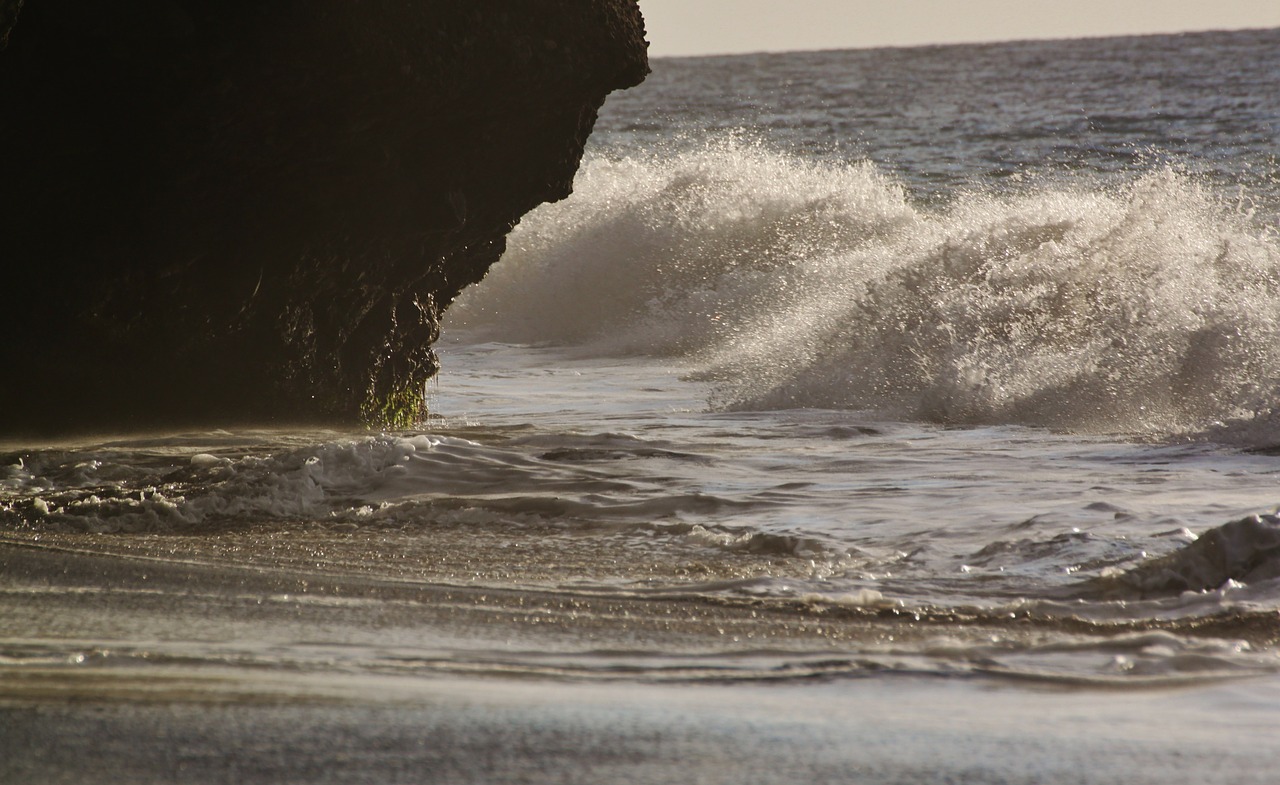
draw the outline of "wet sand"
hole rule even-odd
[[[261,679],[252,674],[225,674],[226,683],[194,685],[182,675],[151,677],[136,686],[102,673],[82,675],[42,697],[0,698],[0,781],[7,783],[841,783],[1271,783],[1280,747],[1274,719],[1280,683],[1221,684],[1188,690],[1123,691],[1029,688],[966,680],[899,677],[762,685],[608,685],[536,680],[456,677],[428,679],[365,678]]]
[[[278,567],[195,558],[175,539],[143,556],[109,552],[102,540],[82,539],[85,548],[11,540],[0,553],[0,783],[781,783],[812,782],[1139,783],[1271,783],[1280,753],[1280,680],[1276,677],[1073,681],[1026,676],[972,657],[943,667],[894,656],[885,642],[900,635],[966,642],[995,634],[1036,637],[1034,619],[1021,632],[973,620],[896,618],[883,610],[810,608],[758,602],[507,590],[385,579],[350,571],[321,573],[284,559]]]

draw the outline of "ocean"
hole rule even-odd
[[[1110,782],[1143,783],[1272,782],[1280,748],[1280,48],[1280,30],[1046,42],[659,59],[644,85],[608,99],[571,198],[533,211],[513,232],[505,258],[448,311],[427,421],[408,432],[274,428],[92,435],[43,443],[0,442],[0,782]]]

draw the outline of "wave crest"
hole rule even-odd
[[[1189,177],[1167,169],[1141,174],[1121,188],[1031,183],[1016,197],[966,192],[938,212],[912,205],[904,188],[868,164],[814,164],[735,140],[664,158],[589,161],[570,200],[535,211],[513,235],[509,253],[486,282],[465,294],[451,314],[452,327],[511,342],[573,344],[608,353],[681,356],[716,382],[713,404],[732,409],[837,408],[872,410],[889,417],[967,424],[1026,424],[1089,432],[1183,433],[1270,410],[1280,381],[1280,246],[1275,235]]]

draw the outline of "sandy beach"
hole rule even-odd
[[[675,597],[625,600],[451,587],[364,577],[328,576],[197,561],[190,552],[175,558],[138,557],[11,541],[0,547],[0,615],[6,635],[0,654],[0,783],[23,783],[826,783],[980,782],[985,783],[1265,783],[1280,752],[1275,706],[1280,704],[1280,679],[1256,677],[1182,683],[1135,679],[1086,684],[1006,673],[999,663],[956,662],[951,675],[917,669],[878,642],[905,634],[958,642],[997,632],[952,621],[896,622],[879,613],[777,613],[762,604],[725,602],[719,609]],[[751,628],[761,639],[735,656],[724,655],[723,635]]]
[[[1080,689],[917,677],[821,679],[805,683],[708,685],[597,683],[519,678],[354,678],[336,674],[284,677],[231,670],[197,675],[178,670],[137,676],[97,669],[75,674],[34,674],[7,680],[0,701],[0,781],[7,783],[758,783],[903,783],[936,782],[1013,783],[1270,783],[1280,747],[1273,720],[1280,682],[1231,683],[1183,690]]]

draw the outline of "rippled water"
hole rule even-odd
[[[823,668],[1001,672],[1086,680],[1130,676],[1167,680],[1275,670],[1280,528],[1271,517],[1248,517],[1274,503],[1275,458],[1207,443],[1157,444],[1053,433],[1021,426],[956,427],[875,419],[860,412],[806,409],[715,413],[702,400],[707,384],[689,381],[668,362],[569,357],[562,349],[459,343],[446,349],[446,363],[469,372],[444,377],[432,397],[439,419],[421,434],[215,433],[127,439],[7,455],[4,541],[50,554],[109,554],[116,557],[209,570],[213,597],[243,569],[275,581],[332,584],[328,589],[271,593],[283,605],[427,612],[439,587],[493,591],[538,603],[582,602],[575,615],[546,620],[565,628],[530,652],[487,652],[475,667],[596,674],[690,672],[683,658],[696,655],[707,674],[762,677],[821,656]],[[9,600],[28,605],[32,637],[43,639],[54,618],[38,608],[103,588],[12,579]],[[434,667],[458,668],[475,657],[475,640],[444,657],[438,629],[421,629],[409,636],[433,652]],[[75,658],[85,643],[75,635],[67,642],[17,643],[21,661]],[[607,622],[613,602],[627,603],[647,628],[638,640]],[[160,577],[154,587],[107,586],[125,601],[172,589]],[[131,651],[129,622],[105,621],[118,654]],[[302,655],[273,645],[247,656],[269,663]],[[378,649],[386,644],[381,630],[348,634]],[[358,649],[348,655],[384,667],[386,656]],[[668,631],[670,613],[672,603],[689,629]],[[215,662],[226,642],[200,636]],[[140,659],[167,655],[164,646],[131,652]],[[474,633],[449,630],[447,651]],[[502,626],[482,638],[512,634]],[[164,628],[177,619],[146,619]],[[616,645],[629,653],[601,656]]]

